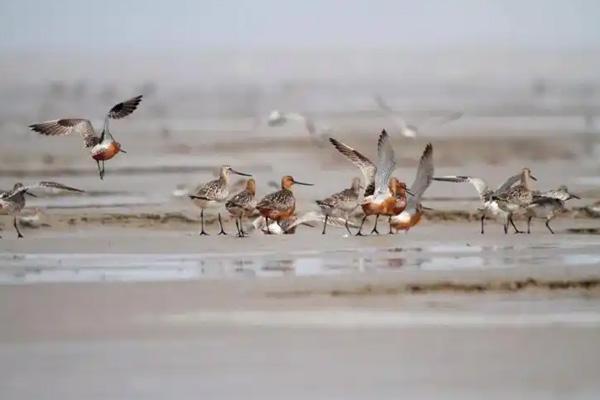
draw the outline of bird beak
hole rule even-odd
[[[421,206],[423,210],[430,211],[435,211],[434,209],[429,207]]]
[[[37,198],[38,196],[31,193],[27,191],[24,193],[32,197],[36,197]]]
[[[413,192],[408,189],[405,189],[406,193],[407,193],[412,196],[414,197],[415,196]]]
[[[535,177],[536,176],[531,175],[530,174],[530,178],[534,180],[535,181],[539,180]]]
[[[313,184],[309,183],[305,183],[297,181],[293,180],[295,181],[293,181],[295,185],[296,184],[308,186],[314,186]]]
[[[230,169],[230,172],[238,175],[244,176],[248,176],[249,177],[253,175],[249,174],[248,174],[237,171],[233,169]]]
[[[121,148],[120,151],[121,152],[127,154],[128,152]]]
[[[581,199],[580,197],[574,194],[569,193],[571,199],[572,198],[577,199]]]

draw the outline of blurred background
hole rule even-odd
[[[598,129],[596,121],[600,99],[600,4],[595,0],[553,1],[375,1],[183,1],[157,2],[108,0],[104,2],[5,0],[0,3],[0,63],[2,163],[4,177],[51,175],[95,175],[95,168],[77,139],[39,137],[26,130],[29,123],[63,117],[89,117],[98,127],[108,107],[141,92],[145,96],[141,107],[132,117],[113,123],[114,134],[130,153],[111,162],[108,170],[119,177],[161,169],[170,175],[169,186],[206,180],[197,174],[223,163],[237,163],[269,173],[264,179],[277,179],[284,171],[277,168],[280,159],[292,164],[315,160],[319,170],[345,169],[346,180],[349,166],[323,142],[331,134],[373,155],[373,137],[386,127],[406,150],[403,165],[413,167],[426,139],[443,145],[435,164],[451,173],[473,173],[472,161],[497,180],[509,174],[507,170],[533,164],[549,185],[571,178],[586,191],[598,184]],[[267,118],[273,109],[307,115],[315,127],[311,136],[301,119],[270,126]],[[408,140],[401,134],[403,122],[418,127],[417,141]],[[135,185],[115,178],[114,187]]]

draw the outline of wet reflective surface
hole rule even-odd
[[[169,281],[208,279],[241,279],[271,277],[316,276],[402,271],[434,271],[507,269],[528,266],[561,265],[565,266],[600,265],[600,248],[593,242],[567,245],[526,245],[490,246],[464,245],[438,245],[419,247],[372,248],[368,247],[351,250],[300,251],[283,254],[268,252],[244,254],[116,254],[81,253],[69,254],[0,254],[0,284],[19,284],[53,282]]]

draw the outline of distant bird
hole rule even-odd
[[[294,184],[309,186],[313,184],[296,181],[292,176],[287,175],[282,178],[281,183],[281,190],[271,193],[266,196],[258,203],[256,207],[264,218],[268,233],[270,233],[269,224],[269,219],[279,223],[283,220],[287,219],[293,215],[295,211],[295,198],[291,189]]]
[[[500,187],[495,190],[491,189],[483,179],[470,176],[450,176],[434,177],[433,180],[438,181],[460,183],[467,182],[474,186],[478,193],[482,204],[481,213],[481,234],[484,234],[484,222],[487,217],[497,218],[498,217],[503,219],[503,223],[506,228],[508,227],[508,219],[509,213],[501,209],[498,204],[497,201],[492,198],[495,195],[501,194],[507,190],[520,180],[521,174],[516,174],[507,179]]]
[[[44,189],[48,189],[61,190],[82,193],[85,191],[54,182],[43,181],[36,184],[26,186],[21,183],[16,183],[11,191],[0,192],[0,215],[13,215],[13,225],[19,238],[23,238],[17,224],[17,217],[21,212],[25,206],[26,202],[25,195],[36,196],[28,191],[34,190],[39,188]]]
[[[417,126],[408,124],[404,118],[396,111],[391,108],[380,95],[375,95],[374,100],[380,111],[382,111],[386,117],[390,119],[398,129],[403,136],[410,138],[415,138],[419,132],[419,128]],[[429,121],[434,122],[439,125],[459,119],[464,114],[461,112],[451,112],[440,117],[434,118],[430,118]]]
[[[361,179],[357,177],[353,178],[351,187],[336,193],[322,200],[317,200],[316,202],[325,216],[322,234],[326,234],[326,228],[329,217],[341,214],[346,220],[345,226],[349,234],[352,234],[348,226],[348,220],[351,214],[358,206],[361,200],[361,191],[362,193]]]
[[[378,233],[377,228],[378,216],[383,215],[391,217],[402,212],[406,206],[406,192],[411,192],[406,189],[406,185],[391,177],[396,166],[395,155],[389,136],[385,130],[383,130],[378,141],[378,162],[375,177],[375,189],[373,194],[365,197],[361,205],[362,209],[365,214],[361,223],[361,228],[369,215],[376,215],[375,223],[371,233]],[[361,229],[359,229],[357,236],[362,236]]]
[[[527,218],[527,233],[531,233],[530,225],[533,218],[545,219],[545,224],[548,230],[553,234],[555,233],[550,226],[550,221],[562,212],[566,211],[565,202],[571,199],[580,199],[580,197],[570,193],[568,189],[565,185],[561,185],[558,189],[534,193],[532,202],[526,207],[525,211]]]
[[[408,231],[412,227],[419,223],[424,209],[421,203],[423,194],[430,185],[433,179],[434,172],[433,155],[433,148],[431,143],[428,143],[421,157],[414,182],[411,186],[410,193],[413,195],[408,197],[406,209],[398,215],[392,217],[390,222],[395,231],[402,230]]]
[[[99,135],[95,131],[90,121],[86,119],[76,118],[58,119],[30,125],[29,128],[38,133],[49,136],[64,135],[68,135],[74,133],[78,133],[83,137],[85,148],[89,148],[92,158],[96,161],[100,178],[103,179],[104,175],[104,162],[111,159],[120,152],[128,153],[122,149],[121,144],[114,139],[109,129],[109,123],[110,119],[120,119],[125,117],[135,111],[142,99],[140,95],[120,103],[112,107],[105,117],[103,129]]]
[[[235,174],[243,176],[251,176],[251,175],[234,170],[230,165],[223,165],[220,170],[220,174],[218,179],[209,182],[198,186],[192,195],[189,196],[197,207],[201,208],[201,230],[200,235],[208,235],[204,228],[204,210],[207,208],[217,208],[226,201],[229,196],[229,190],[230,174]],[[228,234],[224,230],[220,213],[219,211],[218,216],[220,227],[219,235],[224,235]]]
[[[513,213],[525,208],[532,203],[534,192],[532,188],[531,180],[537,181],[537,180],[529,168],[523,168],[520,178],[520,183],[507,189],[506,191],[492,195],[492,199],[497,201],[499,207],[503,210],[508,213],[507,221],[504,228],[505,234],[508,232],[508,223],[512,224],[513,228],[515,229],[515,233],[524,233],[517,229],[513,220]]]
[[[236,227],[238,231],[238,237],[244,237],[245,235],[243,224],[243,217],[251,215],[256,208],[257,202],[255,197],[256,191],[256,182],[253,178],[247,180],[246,187],[245,189],[234,196],[226,202],[226,208],[233,217],[235,217]]]
[[[278,110],[272,110],[269,115],[267,120],[267,124],[272,127],[282,126],[290,122],[298,122],[302,123],[312,139],[321,142],[331,131],[331,129],[319,129],[311,118],[305,114],[290,112],[285,112]]]

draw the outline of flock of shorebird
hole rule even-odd
[[[259,213],[260,217],[253,221],[252,227],[269,234],[293,233],[298,225],[310,221],[323,221],[323,235],[330,222],[342,223],[348,233],[352,235],[351,226],[358,228],[355,236],[363,236],[363,227],[369,215],[376,217],[370,234],[379,234],[377,227],[380,216],[388,216],[389,234],[409,230],[420,222],[425,207],[421,203],[424,193],[433,181],[461,183],[466,182],[471,183],[479,193],[482,204],[481,213],[481,233],[484,233],[485,218],[502,218],[504,222],[504,232],[508,233],[510,223],[516,233],[524,233],[515,226],[513,215],[523,212],[527,218],[527,233],[530,233],[531,219],[536,218],[545,219],[548,230],[554,233],[548,222],[564,210],[566,201],[577,197],[562,186],[555,190],[540,192],[532,189],[531,180],[537,180],[527,168],[509,178],[496,190],[491,189],[483,179],[469,176],[450,176],[434,177],[433,146],[429,143],[425,148],[420,159],[415,178],[410,188],[403,182],[392,176],[396,166],[396,160],[390,137],[384,129],[379,136],[377,144],[377,164],[371,161],[357,150],[333,138],[329,138],[330,144],[360,170],[362,178],[354,178],[350,187],[316,202],[321,213],[312,212],[296,215],[296,202],[292,189],[294,185],[313,185],[299,181],[288,175],[281,178],[281,189],[257,200],[255,179],[249,178],[246,182],[245,189],[230,197],[230,175],[234,174],[251,177],[246,173],[240,172],[227,165],[221,167],[218,179],[198,186],[189,196],[193,203],[201,209],[201,235],[206,235],[204,213],[206,209],[225,207],[235,221],[238,237],[247,236],[244,226],[244,219]],[[113,106],[106,115],[102,131],[97,132],[88,119],[76,118],[60,119],[29,125],[32,130],[41,134],[52,136],[78,133],[83,137],[84,144],[97,164],[100,179],[104,179],[105,169],[104,163],[121,152],[125,153],[120,143],[115,140],[109,129],[110,119],[122,119],[135,111],[143,97],[137,96]],[[18,227],[17,216],[25,206],[25,195],[33,195],[30,190],[43,189],[83,192],[84,191],[55,182],[40,182],[34,185],[15,184],[12,190],[0,193],[0,215],[12,215],[15,229],[19,238],[23,237]],[[270,125],[282,124],[286,120],[304,117],[276,112],[269,117]],[[361,210],[363,216],[359,226],[350,222],[352,215]],[[226,234],[220,212],[218,212],[219,234]],[[314,125],[309,130],[314,132]]]

